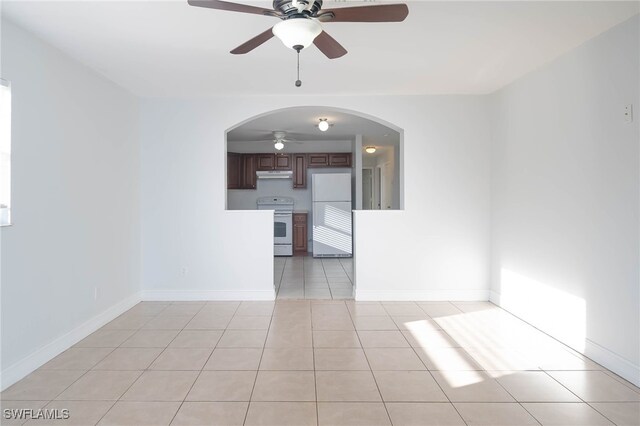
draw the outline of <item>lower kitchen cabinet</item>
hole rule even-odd
[[[306,255],[308,250],[307,239],[308,227],[307,223],[308,217],[308,213],[293,213],[293,249],[294,255]]]

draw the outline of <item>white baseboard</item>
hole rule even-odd
[[[405,290],[379,291],[359,290],[356,286],[355,301],[485,301],[489,300],[489,293],[485,290]]]
[[[140,302],[140,295],[137,293],[129,297],[114,305],[58,338],[30,354],[26,357],[3,370],[0,374],[0,388],[3,390],[20,380],[38,368],[92,333],[101,327],[114,319]]]
[[[580,352],[587,357],[611,371],[617,374],[637,386],[640,386],[640,366],[636,365],[632,362],[612,351],[586,338],[584,351],[580,351],[575,348],[572,349]],[[502,307],[501,302],[501,295],[494,291],[490,291],[490,301],[495,304]],[[504,307],[502,308],[524,321],[528,322]],[[549,334],[546,330],[540,329],[544,333]],[[562,341],[552,336],[556,340]]]
[[[640,366],[634,364],[630,361],[626,359],[593,341],[586,339],[585,346],[584,355],[637,386],[640,386]]]
[[[141,300],[146,301],[242,301],[271,301],[275,300],[275,290],[259,291],[213,291],[191,290],[149,290],[141,292]]]

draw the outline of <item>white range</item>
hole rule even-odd
[[[290,197],[267,196],[258,198],[257,205],[257,210],[274,210],[274,256],[292,256],[293,252],[292,247],[292,218],[294,203],[294,199]]]

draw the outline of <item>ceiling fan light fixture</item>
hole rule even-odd
[[[366,152],[370,154],[372,154],[376,152],[376,147],[374,146],[367,146],[365,149]]]
[[[279,151],[283,149],[284,148],[284,144],[283,142],[279,140],[274,143],[274,148]]]
[[[329,128],[329,124],[326,118],[321,118],[318,124],[318,129],[323,132],[327,131]]]
[[[274,35],[279,38],[286,47],[296,50],[308,47],[322,31],[321,25],[315,20],[308,18],[290,18],[282,21],[276,24],[272,30]]]

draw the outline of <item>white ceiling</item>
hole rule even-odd
[[[275,18],[190,7],[185,0],[163,1],[30,1],[2,0],[3,15],[138,95],[152,97],[200,97],[214,95],[260,94],[477,94],[490,93],[609,28],[638,13],[638,2],[427,2],[409,1],[409,17],[404,23],[381,24],[327,23],[323,27],[350,52],[342,58],[329,61],[313,46],[301,53],[303,87],[295,89],[295,52],[287,49],[275,38],[247,55],[235,56],[227,52],[277,22]],[[325,7],[339,7],[345,3],[325,0]],[[263,1],[250,4],[268,6],[271,2]]]

